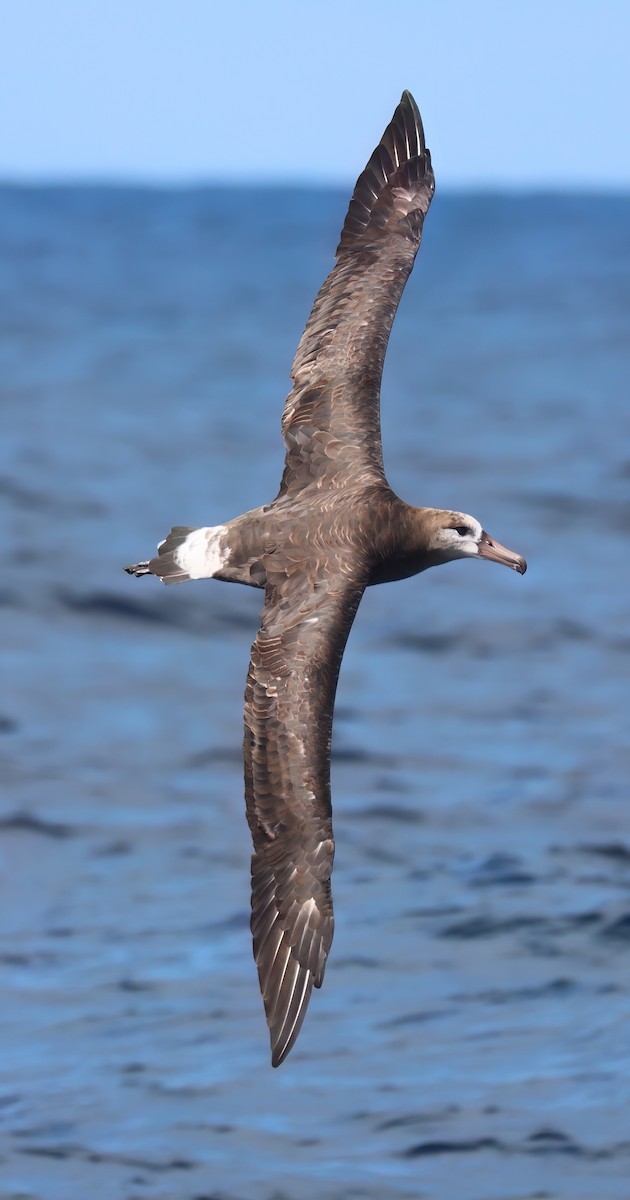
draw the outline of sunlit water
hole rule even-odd
[[[627,198],[438,196],[427,221],[424,246],[395,325],[383,386],[384,453],[391,484],[408,501],[463,509],[530,562],[525,578],[489,565],[461,563],[365,595],[346,651],[338,694],[333,775],[337,852],[334,881],[337,931],[326,977],[287,1064],[272,1072],[248,929],[249,841],[241,797],[242,692],[261,594],[212,582],[172,590],[122,575],[122,565],[146,557],[172,524],[215,524],[274,496],[283,464],[279,422],[293,352],[317,287],[329,267],[347,196],[322,192],[5,190],[0,193],[2,601],[5,685],[0,722],[5,789],[0,820],[1,1196],[51,1200],[338,1200],[410,1197],[437,1200],[626,1200],[630,1194],[630,840],[628,821],[628,627],[630,215]]]

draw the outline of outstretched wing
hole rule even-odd
[[[384,358],[393,320],[420,243],[423,223],[434,193],[434,179],[419,112],[411,94],[405,91],[392,119],[356,185],[337,250],[337,264],[318,293],[292,367],[293,389],[286,401],[282,423],[287,455],[280,494],[296,492],[313,483],[333,487],[384,480],[380,428],[380,387]]]
[[[330,749],[334,700],[339,669],[347,637],[366,583],[340,574],[315,578],[306,563],[294,562],[268,578],[266,602],[258,635],[253,645],[245,695],[245,732],[244,747],[247,814],[254,845],[252,861],[252,928],[255,958],[271,1037],[272,1064],[277,1067],[287,1055],[300,1031],[313,986],[320,987],[333,935],[333,914],[330,879],[334,853],[330,793]]]

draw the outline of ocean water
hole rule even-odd
[[[530,562],[525,578],[488,564],[460,563],[366,593],[350,638],[338,691],[333,768],[336,934],[323,989],[314,995],[299,1041],[281,1070],[272,1071],[248,928],[250,848],[242,801],[242,694],[261,593],[210,581],[173,589],[123,575],[123,565],[147,557],[172,524],[216,524],[274,496],[283,464],[279,424],[292,356],[316,290],[329,268],[348,195],[324,191],[7,188],[0,189],[1,624],[4,670],[0,720],[3,790],[0,813],[0,1196],[14,1200],[446,1200],[627,1200],[630,1195],[630,841],[628,804],[630,435],[630,210],[627,197],[437,194],[390,342],[382,398],[384,454],[391,484],[408,502],[462,508]]]

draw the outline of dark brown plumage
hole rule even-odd
[[[391,326],[420,243],[424,218],[433,197],[434,179],[419,113],[411,94],[405,91],[390,124],[356,184],[337,251],[337,264],[318,293],[292,366],[293,389],[286,400],[282,423],[286,454],[280,492],[273,502],[223,525],[196,530],[177,526],[161,545],[156,558],[125,569],[134,575],[155,574],[168,584],[206,576],[265,589],[261,626],[253,645],[245,695],[245,795],[254,849],[252,860],[252,933],[262,995],[270,1031],[273,1065],[283,1061],[299,1034],[313,986],[321,986],[334,931],[330,880],[334,853],[330,793],[330,749],[335,689],[347,636],[366,586],[405,577],[458,557],[486,557],[524,573],[526,561],[488,537],[476,520],[464,513],[407,506],[389,488],[383,470],[380,428],[380,380]]]
[[[280,495],[294,495],[316,477],[321,486],[344,487],[384,482],[380,428],[380,384],[385,353],[394,317],[420,243],[423,221],[434,193],[434,179],[419,113],[411,94],[405,91],[393,118],[356,185],[337,250],[337,264],[318,293],[292,366],[293,389],[285,404],[282,427],[287,453]]]

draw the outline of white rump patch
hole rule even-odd
[[[229,549],[220,545],[227,528],[224,524],[214,527],[205,527],[197,529],[187,536],[185,540],[175,553],[175,560],[178,566],[189,575],[190,579],[211,578],[224,566],[229,556]]]

